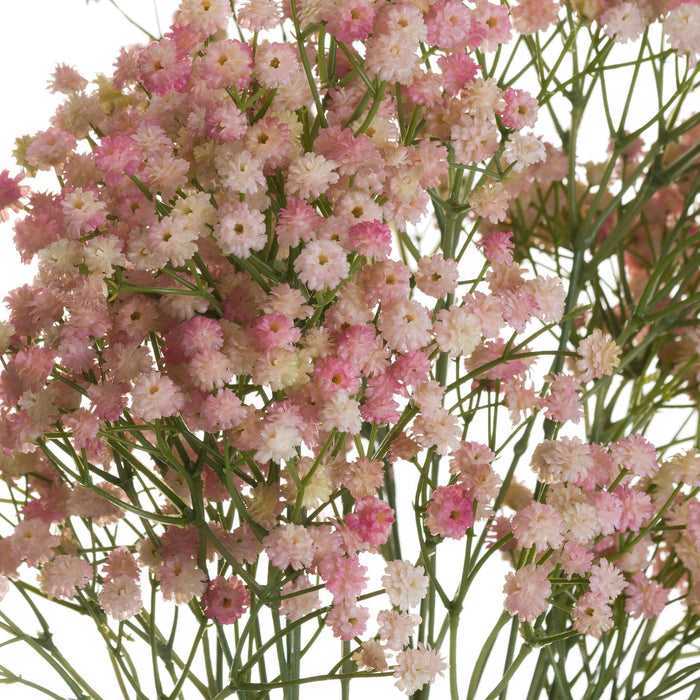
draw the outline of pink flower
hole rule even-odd
[[[145,421],[150,421],[174,415],[184,407],[184,397],[175,383],[167,376],[154,371],[146,375],[142,375],[135,383],[132,392],[132,411],[135,416]]]
[[[366,586],[368,579],[366,575],[367,567],[360,565],[357,553],[347,556],[327,557],[319,563],[319,574],[324,581],[326,589],[333,595],[335,604],[342,600],[354,601]]]
[[[48,562],[53,555],[53,548],[59,545],[60,541],[59,537],[50,533],[48,524],[38,519],[31,518],[19,522],[10,538],[13,551],[20,553],[30,567],[35,567],[39,564]]]
[[[316,240],[307,243],[294,262],[294,268],[300,279],[310,290],[322,290],[326,287],[335,288],[349,275],[350,265],[347,259],[347,255],[340,244],[332,240]]]
[[[374,496],[368,496],[356,502],[354,511],[346,516],[346,521],[350,530],[356,531],[363,542],[367,542],[373,545],[381,545],[387,542],[390,532],[391,526],[395,519],[393,510],[386,502]]]
[[[473,502],[466,490],[459,483],[447,486],[440,486],[433,492],[431,501],[427,504],[427,517],[425,521],[426,525],[432,534],[457,539],[461,539],[466,533],[467,529],[474,524]]]
[[[332,629],[334,635],[343,641],[349,641],[364,634],[370,614],[370,612],[367,608],[355,605],[352,601],[343,600],[331,609],[326,618],[326,625]]]
[[[592,566],[589,580],[591,592],[602,598],[611,602],[619,596],[622,591],[626,588],[627,584],[622,573],[613,565],[605,559],[601,558],[598,564]]]
[[[580,342],[577,348],[577,353],[580,359],[576,360],[576,369],[580,376],[581,381],[587,382],[593,379],[612,374],[613,370],[619,363],[619,357],[621,350],[610,336],[595,328],[592,333]]]
[[[570,438],[564,437],[559,440],[546,440],[536,447],[531,458],[531,465],[541,482],[550,484],[562,482],[574,482],[584,478],[593,465],[589,446],[576,437]]]
[[[249,595],[242,582],[237,576],[231,576],[228,580],[222,576],[218,576],[209,582],[206,590],[202,597],[202,603],[206,617],[213,619],[220,624],[231,624],[241,617],[248,608],[250,601]]]
[[[311,566],[314,559],[315,545],[310,533],[303,526],[287,523],[276,526],[262,541],[263,547],[272,564],[282,570],[290,567],[295,570],[300,570]]]
[[[126,576],[120,576],[105,582],[98,596],[98,601],[105,613],[114,619],[120,621],[128,619],[139,613],[143,607],[140,588],[137,582]]]
[[[551,594],[551,585],[548,579],[549,570],[546,566],[542,566],[532,563],[506,575],[506,582],[503,590],[507,597],[504,604],[505,609],[512,615],[517,615],[521,622],[533,622],[548,609],[547,597]]]
[[[299,595],[290,595],[314,588],[307,574],[301,574],[295,579],[284,584],[280,591],[283,598],[280,604],[280,611],[288,619],[293,621],[297,620],[319,608],[321,603],[320,600],[318,590],[311,590],[307,593],[303,593]]]
[[[124,546],[120,546],[110,552],[102,569],[102,574],[105,581],[109,581],[122,576],[126,576],[134,581],[138,581],[140,577],[140,573],[139,566],[133,554]]]
[[[210,88],[216,89],[234,86],[239,90],[243,90],[249,83],[252,77],[253,60],[251,46],[234,39],[227,39],[219,41],[214,41],[203,47],[201,57],[196,58],[195,67],[196,74],[204,80]]]
[[[564,546],[560,556],[560,562],[568,578],[574,575],[583,576],[590,571],[594,555],[586,546],[574,541],[568,541]]]
[[[327,20],[326,30],[335,37],[340,41],[349,44],[355,41],[366,39],[372,30],[376,12],[376,4],[370,0],[348,0],[350,1],[331,3],[329,7],[322,7],[322,19]]]
[[[359,222],[352,226],[348,233],[348,242],[352,249],[369,259],[374,259],[380,261],[386,259],[391,252],[391,232],[388,226],[377,220]]]
[[[557,549],[563,544],[563,527],[562,520],[558,512],[553,506],[537,502],[533,502],[517,513],[512,520],[513,533],[521,546],[528,548],[534,545],[538,551],[545,551],[549,548]]]
[[[201,596],[205,592],[207,576],[205,572],[198,568],[194,560],[183,555],[176,555],[167,559],[163,565],[158,568],[156,577],[160,582],[161,593],[166,601],[173,601],[178,605],[187,603],[195,597]]]
[[[9,171],[6,169],[0,172],[0,222],[8,220],[8,210],[17,212],[21,210],[20,200],[28,194],[30,188],[19,184],[24,177],[23,172],[13,177],[9,177]]]
[[[581,596],[572,609],[573,628],[582,634],[586,634],[598,638],[605,632],[613,628],[612,610],[609,605],[606,597],[600,596],[592,590]]]
[[[443,49],[452,50],[465,43],[471,35],[473,26],[472,11],[458,0],[443,0],[432,5],[430,11],[426,16],[427,40],[430,44]]]
[[[546,417],[556,422],[563,423],[569,420],[577,424],[583,415],[583,409],[578,393],[581,389],[581,381],[573,375],[557,374],[552,380],[549,394],[542,401]]]
[[[620,499],[622,507],[619,526],[621,533],[629,528],[633,533],[650,523],[654,513],[654,505],[649,495],[639,490],[619,487],[613,492]]]
[[[419,642],[416,648],[401,651],[397,656],[393,675],[397,680],[395,684],[397,688],[408,695],[412,695],[426,684],[433,683],[437,675],[443,675],[443,671],[447,668],[447,664],[437,650],[432,649]]]
[[[503,96],[506,103],[505,109],[499,113],[501,117],[502,124],[506,127],[518,131],[526,127],[533,128],[537,120],[538,102],[531,94],[526,91],[508,87]]]
[[[659,466],[654,445],[641,435],[631,435],[610,445],[611,456],[615,464],[637,476],[644,477],[651,477],[658,471]]]
[[[255,73],[260,83],[264,86],[270,88],[278,88],[291,82],[295,73],[300,70],[300,66],[295,49],[291,44],[263,40],[257,46],[255,53]]]
[[[632,576],[626,591],[625,610],[634,618],[642,617],[648,620],[658,615],[662,612],[668,601],[670,590],[664,588],[659,582],[649,580],[643,572],[639,571]]]
[[[395,651],[400,651],[405,646],[409,644],[410,638],[417,626],[421,623],[422,619],[420,615],[397,611],[393,610],[381,610],[377,616],[377,622],[379,626],[379,633],[380,639],[386,642],[388,647]]]
[[[40,589],[50,598],[58,597],[71,598],[75,596],[78,588],[83,588],[93,576],[93,568],[88,562],[76,556],[68,555],[58,555],[43,566],[39,575]]]
[[[382,335],[390,348],[399,352],[405,353],[420,349],[429,343],[431,338],[431,319],[427,308],[413,299],[404,299],[382,307],[379,322],[379,327]]]

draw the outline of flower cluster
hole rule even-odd
[[[505,609],[524,623],[535,623],[561,595],[571,632],[598,637],[611,629],[616,604],[633,617],[655,618],[678,588],[690,613],[700,614],[700,507],[695,493],[700,463],[692,449],[664,459],[639,429],[620,430],[599,407],[600,435],[576,436],[590,424],[588,396],[604,393],[643,350],[660,348],[626,320],[669,309],[689,318],[690,283],[653,271],[655,259],[683,229],[682,255],[697,232],[687,221],[687,180],[658,191],[635,215],[631,245],[619,257],[628,274],[619,308],[578,309],[584,253],[569,206],[576,201],[576,159],[534,135],[540,105],[532,93],[494,78],[484,62],[513,39],[561,25],[557,2],[371,2],[250,2],[236,10],[237,39],[227,35],[235,16],[228,0],[183,0],[170,30],[160,40],[122,50],[111,77],[102,77],[93,91],[75,69],[58,65],[50,89],[66,96],[47,129],[18,141],[17,158],[26,173],[52,169],[60,179],[57,193],[31,192],[6,170],[0,173],[0,216],[25,210],[13,226],[22,262],[38,264],[36,278],[8,295],[9,320],[0,324],[0,472],[17,505],[13,529],[0,540],[0,596],[31,567],[45,597],[90,601],[119,624],[149,619],[141,589],[148,583],[166,603],[190,606],[201,620],[236,626],[236,644],[263,658],[258,616],[264,607],[273,615],[278,658],[307,621],[354,648],[343,661],[369,673],[393,672],[399,690],[411,695],[448,668],[437,647],[434,592],[453,616],[467,589],[451,601],[437,580],[434,550],[444,541],[492,535],[514,565],[505,580]],[[633,40],[659,17],[672,48],[695,57],[700,16],[692,3],[674,3],[658,13],[645,3],[573,3],[581,22],[617,42]],[[605,214],[587,244],[595,256],[634,217],[612,207],[614,180],[595,180],[592,164],[578,216]],[[531,450],[533,491],[521,486],[500,457],[502,415],[526,435],[542,415],[546,437]],[[401,555],[395,479],[414,480],[418,547],[411,561]],[[680,323],[658,359],[673,374],[698,365],[695,325]],[[439,246],[420,246],[413,235],[432,207],[438,212]],[[553,274],[537,259],[558,249],[564,219],[573,261],[569,275],[558,251]],[[616,152],[619,180],[645,158],[633,142]],[[485,411],[487,427],[476,442],[468,433]],[[687,167],[690,135],[685,134],[676,157]],[[536,363],[548,352],[556,357],[548,375]],[[366,601],[379,593],[383,604],[377,612]],[[558,339],[555,351],[542,344],[551,332]],[[372,567],[381,555],[385,560],[379,578]]]

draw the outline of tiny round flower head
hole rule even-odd
[[[334,597],[334,603],[344,600],[354,601],[366,587],[368,579],[365,575],[368,568],[359,563],[359,558],[356,553],[349,556],[330,556],[321,560],[318,567],[320,576],[324,580],[326,588]]]
[[[423,292],[435,298],[439,299],[456,291],[458,282],[458,274],[457,263],[451,259],[444,259],[441,252],[429,257],[425,256],[419,261],[418,268],[414,274],[417,287]]]
[[[139,565],[132,553],[124,546],[120,546],[110,552],[102,569],[102,573],[104,581],[109,581],[122,576],[126,576],[134,581],[138,581],[140,576]]]
[[[441,675],[448,666],[438,651],[425,646],[420,641],[416,648],[404,650],[397,655],[393,676],[397,679],[395,684],[398,689],[410,696],[427,684],[433,683],[437,675]]]
[[[612,601],[619,596],[622,591],[627,587],[627,583],[624,578],[623,574],[612,564],[607,559],[601,558],[598,564],[592,565],[589,582],[591,591],[602,598]]]
[[[593,466],[593,462],[590,452],[589,446],[576,437],[572,438],[564,437],[559,440],[545,440],[535,448],[531,460],[531,465],[541,482],[551,484],[562,482],[575,482],[579,479],[583,479]]]
[[[178,605],[187,603],[195,597],[201,596],[206,591],[206,573],[198,568],[194,560],[185,555],[179,554],[166,560],[164,564],[158,568],[156,577],[160,582],[161,593],[166,601],[173,601]]]
[[[264,247],[267,241],[267,235],[264,215],[244,202],[237,202],[233,204],[227,202],[219,209],[219,220],[214,229],[214,236],[222,252],[226,255],[233,255],[243,258],[249,257],[252,251],[259,251]]]
[[[551,594],[551,584],[548,579],[549,570],[546,566],[542,566],[532,563],[506,575],[506,582],[503,590],[507,597],[504,604],[505,609],[512,615],[517,615],[520,621],[534,622],[548,607],[547,597]]]
[[[28,566],[35,567],[39,564],[48,562],[53,555],[52,548],[58,546],[61,538],[50,533],[48,524],[37,518],[29,518],[19,522],[11,536],[12,549],[21,553]]]
[[[427,593],[429,579],[425,575],[423,567],[413,565],[409,562],[404,560],[393,560],[386,565],[384,575],[381,581],[391,603],[400,609],[406,611],[420,603]]]
[[[558,512],[553,506],[537,502],[533,502],[521,510],[513,518],[512,523],[513,533],[521,546],[527,548],[535,546],[538,551],[545,551],[549,548],[558,549],[563,541],[563,526],[561,518]]]
[[[139,613],[143,607],[140,588],[137,582],[128,576],[122,575],[104,582],[102,589],[98,595],[98,601],[105,613],[114,619],[120,621],[128,619]]]
[[[663,22],[663,30],[668,37],[670,46],[680,53],[688,53],[692,55],[697,54],[700,36],[700,6],[692,2],[681,2],[671,9]]]
[[[477,317],[470,312],[466,306],[453,305],[448,309],[442,308],[437,314],[433,329],[437,346],[452,358],[457,358],[470,355],[479,344],[481,340],[481,325]]]
[[[342,280],[346,278],[350,270],[350,265],[347,259],[347,254],[339,243],[333,240],[316,240],[308,243],[297,257],[294,263],[294,268],[300,279],[310,290],[322,290],[326,287],[333,288],[337,287]]]
[[[592,333],[581,341],[576,349],[580,359],[576,360],[576,369],[582,382],[587,382],[600,377],[612,374],[614,368],[618,366],[621,350],[610,336],[604,333],[599,329],[595,329]]]
[[[304,526],[287,523],[274,528],[262,541],[263,547],[272,564],[282,570],[290,567],[295,570],[300,570],[310,566],[314,560],[315,544],[311,535]]]
[[[382,646],[380,642],[374,639],[365,640],[361,645],[360,650],[353,654],[352,659],[360,670],[365,669],[381,671],[389,670],[386,655],[386,649]]]
[[[608,599],[591,591],[581,596],[572,609],[573,628],[582,634],[586,634],[598,638],[605,632],[613,628],[612,610],[608,604]]]
[[[367,625],[367,621],[370,616],[370,611],[365,607],[355,605],[352,601],[343,600],[331,609],[326,618],[326,625],[332,629],[334,635],[343,641],[349,641],[365,633]]]
[[[431,321],[428,309],[415,300],[411,299],[401,299],[382,307],[379,322],[379,327],[382,335],[390,348],[402,353],[407,353],[421,348],[428,344],[431,338]]]
[[[28,187],[19,184],[24,177],[23,172],[13,177],[9,177],[9,172],[7,169],[0,171],[0,222],[8,220],[8,210],[15,211],[20,211],[21,207],[20,200],[28,194]]]
[[[670,591],[664,588],[659,582],[649,580],[641,570],[633,575],[625,592],[626,599],[625,604],[625,610],[634,618],[642,617],[648,620],[660,614],[663,610],[667,603]]]
[[[77,556],[69,555],[58,555],[43,566],[39,575],[40,589],[50,598],[58,597],[70,598],[76,595],[78,588],[83,588],[93,576],[92,566],[86,561]]]
[[[400,651],[405,646],[409,644],[410,637],[413,633],[416,627],[421,623],[422,619],[420,615],[392,610],[382,610],[377,616],[377,622],[379,626],[379,633],[380,639],[386,642],[389,649],[396,651]]]
[[[582,544],[572,541],[568,541],[563,548],[560,557],[560,562],[568,578],[574,575],[582,576],[590,571],[594,555],[594,553]]]
[[[604,27],[604,33],[609,37],[620,43],[626,43],[629,41],[635,41],[645,30],[647,23],[641,10],[634,2],[619,2],[608,8],[602,13],[599,19],[600,25]]]
[[[644,477],[651,477],[658,471],[659,467],[656,456],[656,451],[652,443],[641,435],[633,435],[622,439],[610,445],[611,455],[615,464],[637,476]]]
[[[328,160],[322,155],[309,152],[295,158],[290,164],[287,171],[287,192],[303,199],[314,200],[339,180],[339,176],[335,169],[337,165],[334,161]]]
[[[346,521],[350,530],[356,531],[363,542],[367,542],[373,545],[381,545],[387,543],[391,526],[395,519],[393,510],[386,502],[374,496],[368,496],[356,502],[354,511],[346,516]]]
[[[132,411],[135,416],[145,421],[151,421],[161,418],[174,415],[184,407],[184,396],[175,383],[167,376],[154,371],[146,375],[142,375],[135,383],[132,392]]]
[[[202,598],[202,603],[206,617],[213,619],[220,624],[231,624],[241,617],[247,609],[250,601],[249,595],[242,582],[237,576],[231,576],[228,580],[222,576],[218,576],[210,581]]]
[[[439,486],[433,493],[431,501],[427,504],[427,517],[425,521],[426,525],[432,534],[457,539],[461,539],[466,533],[467,529],[474,524],[473,500],[469,496],[468,492],[459,483],[447,486]]]

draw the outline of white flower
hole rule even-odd
[[[391,603],[397,606],[402,610],[406,610],[419,604],[427,592],[429,579],[425,576],[423,567],[413,565],[409,562],[404,560],[395,560],[388,563],[385,569],[385,574],[382,578],[382,584],[385,589]]]

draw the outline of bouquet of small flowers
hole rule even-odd
[[[700,462],[697,401],[700,378],[700,117],[697,99],[700,5],[692,0],[516,0],[183,0],[165,36],[122,49],[111,74],[90,83],[75,69],[59,63],[49,88],[65,97],[46,130],[17,139],[18,172],[0,172],[0,210],[14,218],[14,241],[24,263],[36,262],[35,280],[10,292],[0,332],[0,515],[0,626],[4,644],[23,642],[43,665],[33,678],[0,664],[0,679],[57,698],[299,700],[318,691],[346,700],[368,690],[426,699],[433,681],[444,699],[501,700],[516,678],[523,700],[700,697]],[[49,601],[69,615],[91,620],[115,676],[114,692],[98,686],[58,647]],[[501,594],[492,632],[474,627],[479,573]],[[54,171],[58,186],[48,193],[24,184],[39,171]],[[592,161],[590,118],[609,152]]]

